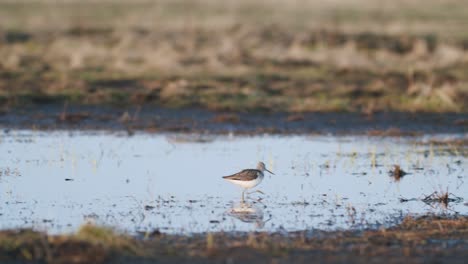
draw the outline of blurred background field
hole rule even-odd
[[[235,1],[189,0],[132,1],[128,0],[89,1],[67,0],[10,1],[0,0],[0,105],[5,112],[27,104],[63,103],[101,105],[150,105],[175,108],[186,107],[200,107],[212,110],[285,112],[338,111],[372,113],[378,111],[438,112],[468,112],[468,2],[451,0],[374,1],[370,0],[290,1],[265,0],[261,1],[239,0]]]

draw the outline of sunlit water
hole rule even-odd
[[[454,146],[416,145],[414,142],[425,138],[371,138],[364,136],[343,137],[327,136],[264,136],[247,137],[217,136],[197,136],[170,134],[139,134],[129,137],[123,134],[98,132],[94,133],[13,131],[0,133],[0,229],[29,227],[54,233],[72,232],[87,222],[110,226],[133,233],[157,230],[173,233],[186,233],[216,231],[289,231],[309,229],[327,229],[370,228],[395,224],[405,216],[430,213],[445,214],[468,214],[466,172],[468,161],[464,149]],[[267,175],[258,187],[264,194],[250,194],[248,204],[240,205],[241,189],[220,178],[246,168],[254,167],[261,160],[277,175]],[[440,190],[450,192],[452,197],[460,197],[462,201],[449,203],[447,208],[440,204],[426,204],[418,199]],[[398,182],[387,174],[395,163],[410,173]],[[401,202],[400,198],[416,200]]]

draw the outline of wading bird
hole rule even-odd
[[[240,186],[243,188],[242,197],[242,203],[244,200],[244,195],[246,190],[254,187],[261,183],[264,177],[264,170],[274,175],[274,173],[268,170],[263,162],[259,162],[256,169],[245,169],[235,174],[222,177],[232,183]],[[258,192],[262,191],[255,191]]]

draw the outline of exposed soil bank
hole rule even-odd
[[[162,234],[156,231],[151,234],[143,234],[144,239],[138,239],[118,234],[108,229],[89,226],[85,226],[75,235],[55,236],[28,230],[0,232],[0,260],[4,263],[170,263],[312,263],[332,263],[382,262],[391,263],[464,263],[468,255],[468,217],[446,218],[428,216],[415,219],[407,216],[399,226],[387,229],[360,231],[338,231],[334,232],[314,231],[307,231],[284,234],[274,233],[245,233],[233,234],[219,233],[189,236],[183,236]]]
[[[447,114],[423,113],[414,114],[408,113],[378,113],[371,115],[366,115],[355,113],[309,113],[299,114],[277,113],[222,113],[199,109],[171,109],[152,107],[133,107],[123,108],[96,106],[69,106],[47,105],[45,106],[17,109],[13,111],[7,111],[0,114],[0,127],[4,129],[36,129],[45,130],[64,129],[97,130],[126,130],[130,133],[135,131],[156,132],[186,132],[224,134],[228,133],[247,134],[269,133],[276,134],[296,133],[300,134],[319,133],[350,134],[366,134],[374,136],[404,136],[422,134],[445,133],[467,133],[468,115],[452,113]]]

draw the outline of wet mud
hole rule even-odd
[[[468,129],[466,122],[468,115],[463,113],[400,113],[396,112],[384,113],[377,113],[369,115],[357,113],[305,113],[301,114],[281,113],[246,113],[218,112],[196,108],[180,109],[173,109],[154,107],[116,107],[94,106],[70,106],[48,105],[39,107],[26,107],[9,111],[3,111],[0,115],[0,127],[4,129],[61,130],[97,130],[126,131],[131,134],[137,131],[142,131],[152,133],[171,132],[223,134],[233,133],[238,134],[328,134],[363,134],[371,136],[415,136],[425,134],[445,134],[466,133]]]

